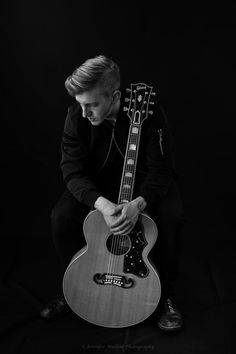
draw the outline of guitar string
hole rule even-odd
[[[131,177],[130,177],[129,173],[127,178],[124,173],[124,182],[123,186],[127,185],[130,187],[126,188],[123,188],[123,199],[127,200],[129,202],[131,201],[134,181],[134,170],[135,162],[137,158],[137,146],[136,135],[133,131],[133,124],[131,124],[130,135],[129,143],[129,147],[127,151],[127,159],[126,163],[128,160],[128,158],[133,160],[134,164],[130,165],[130,167],[127,163],[126,167],[126,171],[130,173],[131,173]],[[130,238],[129,234],[128,234],[123,237],[123,242],[124,248],[125,249],[121,250],[126,252],[127,241],[131,239]],[[135,101],[132,119],[133,119],[134,122],[134,112],[136,112],[136,105],[137,101],[136,92],[135,93],[135,98],[134,103]],[[135,150],[130,149],[131,145],[135,146]],[[130,184],[130,180],[131,178],[131,182]]]
[[[129,139],[127,145],[126,163],[124,168],[123,183],[122,182],[123,188],[123,192],[121,189],[121,193],[122,199],[120,200],[127,200],[129,203],[131,200],[131,190],[128,188],[127,192],[125,187],[126,184],[130,186],[129,181],[130,177],[126,179],[125,173],[130,166],[127,164],[128,158],[132,157],[133,161],[136,159],[137,152],[136,137],[134,133],[133,132],[133,124],[131,124],[129,132]],[[121,250],[123,254],[126,245],[126,241],[129,236],[125,235],[121,235],[118,241],[122,241],[122,245]],[[136,145],[136,149],[135,152],[129,149],[129,148],[131,144],[132,144]],[[133,112],[137,111],[136,110],[136,91],[135,93],[134,108]],[[132,172],[132,177],[131,182],[133,186],[134,175]],[[134,112],[132,115],[132,120],[134,120]],[[132,167],[131,170],[133,170]],[[132,156],[135,155],[134,157]]]
[[[112,245],[111,243],[111,248],[109,256],[109,260],[108,265],[107,274],[110,274],[111,272],[112,264],[111,266],[112,262]],[[112,235],[108,236],[111,237],[112,237]],[[113,244],[113,240],[112,238],[112,242]]]
[[[117,238],[114,234],[110,236],[112,237],[111,251],[110,260],[110,264],[109,275],[110,273],[112,277],[115,273],[115,264],[116,256],[117,242],[118,242]]]
[[[115,256],[118,254],[119,256],[119,248],[122,243],[123,245],[123,241],[122,234],[119,238],[119,235],[113,235],[112,237],[111,254],[109,258],[108,269],[108,274],[114,275],[116,272],[117,264],[119,261],[119,257]],[[132,132],[131,128],[130,128],[128,141],[132,142],[133,144],[132,136],[131,132]],[[126,166],[127,163],[128,149],[127,150],[125,165]],[[125,176],[124,174],[122,186],[123,184],[124,186]],[[129,199],[126,196],[126,194],[124,193],[125,199]],[[122,192],[121,190],[121,194],[122,196]],[[123,198],[120,200],[124,199],[124,196]],[[124,169],[125,172],[125,167]]]
[[[116,273],[116,269],[118,269],[119,262],[120,256],[119,258],[120,249],[119,249],[123,243],[122,235],[114,235],[115,242],[114,243],[114,254],[112,268],[112,273]],[[119,192],[118,204],[123,200],[122,195],[123,194],[122,187],[124,185],[125,173],[127,162],[128,150],[129,142],[131,139],[131,127],[130,125],[128,140],[126,149],[125,162],[122,175],[122,180],[120,194]]]
[[[127,166],[128,166],[127,162],[130,155],[133,155],[132,150],[129,149],[130,145],[134,143],[135,141],[135,136],[132,131],[132,129],[133,125],[131,124],[129,131],[129,137],[127,145],[127,150],[124,168],[123,178],[121,191],[120,195],[121,199],[119,202],[123,200],[125,200],[130,201],[131,199],[130,191],[123,187],[127,184],[129,184],[128,181],[130,179],[125,176],[125,172],[127,171]],[[118,252],[119,257],[116,257],[116,263],[115,265],[119,264],[120,258],[121,253],[122,257],[126,245],[126,241],[127,235],[118,235],[117,239],[118,241],[116,252]],[[131,152],[130,154],[128,153]]]
[[[110,274],[112,277],[114,274],[114,270],[115,272],[114,266],[116,245],[117,240],[114,234],[111,234],[112,239],[111,248],[110,258],[108,274]]]
[[[121,242],[121,241],[118,236],[119,235],[112,235],[111,251],[109,259],[108,268],[108,274],[114,275],[115,274],[117,259],[118,258],[116,255],[118,251],[119,245]],[[125,166],[127,162],[127,157],[126,156],[125,162],[124,169],[125,171]],[[130,136],[131,130],[130,128],[128,141],[130,140]],[[121,193],[122,195],[122,190]],[[127,154],[125,155],[127,156]],[[128,153],[128,150],[127,151]],[[122,184],[123,186],[123,183]]]
[[[124,186],[127,179],[127,184],[131,187],[127,189],[129,190],[124,189],[123,194],[123,199],[129,200],[130,201],[132,196],[134,183],[134,178],[136,167],[138,152],[138,148],[137,148],[139,144],[141,129],[141,124],[138,128],[137,134],[135,133],[133,133],[133,125],[131,130],[132,132],[130,139],[130,144],[134,144],[135,146],[135,150],[129,150],[128,152],[130,156],[127,157],[127,159],[131,157],[134,162],[134,164],[130,166],[128,165],[127,164],[126,169],[127,171],[132,173],[131,179],[131,183],[128,182],[130,178],[130,177],[125,180],[125,177],[124,180],[124,185],[123,183]],[[143,104],[142,103],[141,111],[142,113],[143,105]],[[129,239],[130,241],[130,235],[128,234]]]
[[[122,186],[126,185],[126,184],[130,186],[126,192],[126,188],[123,187],[123,191],[121,190],[120,196],[122,197],[121,200],[126,200],[130,201],[133,189],[134,181],[134,176],[135,168],[137,160],[137,143],[139,142],[141,126],[139,126],[138,133],[137,135],[132,132],[132,123],[129,133],[129,145],[132,144],[136,147],[134,151],[127,149],[126,159],[124,169],[123,181]],[[116,274],[116,266],[119,261],[119,257],[115,256],[118,255],[118,256],[125,250],[126,238],[128,236],[122,235],[112,235],[112,244],[111,249],[112,251],[111,260],[109,263],[109,268],[108,273],[112,275]],[[130,177],[126,179],[125,172],[125,171],[131,171],[132,175],[131,184],[129,182]],[[134,162],[134,165],[129,166],[127,163],[128,158],[132,158]],[[135,99],[135,107],[134,111],[136,111],[136,96]],[[144,100],[141,107],[141,114],[144,102]],[[129,151],[131,152],[129,157]],[[130,166],[130,170],[129,169]]]

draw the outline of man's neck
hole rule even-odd
[[[109,115],[109,116],[106,117],[106,119],[110,124],[114,126],[116,121],[117,117],[120,107],[120,99],[115,105],[113,110],[112,111]]]

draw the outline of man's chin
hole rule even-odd
[[[93,126],[97,126],[101,124],[103,122],[99,120],[89,120],[90,122]]]

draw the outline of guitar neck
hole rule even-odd
[[[151,90],[154,88],[143,83],[138,83],[136,84],[131,84],[130,88],[125,89],[130,93],[129,98],[125,98],[125,102],[129,102],[129,107],[124,107],[124,111],[127,111],[127,115],[130,120],[130,125],[125,157],[121,182],[118,200],[118,204],[130,202],[132,199],[135,177],[138,154],[141,131],[141,127],[143,122],[147,118],[149,114],[153,114],[153,110],[149,110],[149,105],[154,105],[154,101],[151,101],[151,96],[155,96],[157,94]]]
[[[133,190],[135,178],[136,169],[138,154],[140,137],[141,133],[141,125],[135,124],[131,124],[130,126],[128,140],[126,148],[125,160],[124,163],[122,176],[119,194],[118,200],[118,204],[129,202],[132,200]]]

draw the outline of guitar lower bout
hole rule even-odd
[[[156,242],[157,236],[157,230],[156,225],[152,219],[145,214],[141,214],[135,227],[129,235],[116,236],[110,233],[101,213],[95,210],[89,213],[84,222],[84,233],[87,246],[80,251],[74,256],[65,273],[63,281],[63,289],[66,300],[73,311],[82,318],[94,324],[107,327],[126,327],[139,323],[151,315],[156,308],[159,302],[161,293],[161,287],[158,272],[148,258],[148,254]]]

